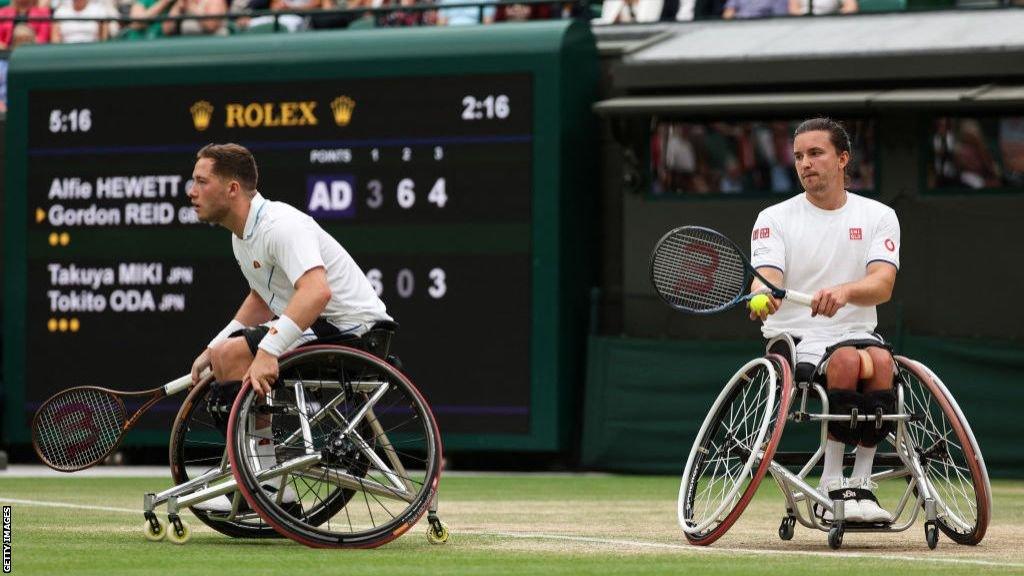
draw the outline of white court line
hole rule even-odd
[[[957,564],[969,564],[999,567],[1024,567],[1024,563],[1000,562],[996,561],[937,557],[864,553],[860,552],[783,550],[716,547],[698,546],[664,543],[549,534],[528,534],[509,532],[468,532],[477,535],[489,535],[525,539],[558,540],[643,548],[658,548],[700,553],[733,553],[757,555],[793,555],[838,558],[862,558],[884,560],[921,561]]]
[[[132,509],[90,505],[86,505],[70,503],[41,501],[8,498],[0,495],[0,502],[18,504],[23,504],[33,506],[63,508],[90,510],[113,512],[120,512],[138,514],[142,514],[142,509]]]
[[[837,558],[854,558],[916,562],[923,562],[1015,568],[1024,568],[1024,563],[1001,562],[984,560],[866,553],[861,552],[781,550],[716,547],[705,547],[677,544],[552,534],[479,531],[466,531],[460,533],[471,535],[504,537],[522,539],[565,541],[623,547],[666,549],[694,553],[734,553],[752,555],[804,556]],[[17,499],[0,496],[0,502],[36,506],[141,514],[142,510],[58,502]]]

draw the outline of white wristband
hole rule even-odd
[[[208,344],[208,348],[212,348],[218,344],[228,339],[232,333],[245,328],[245,325],[236,319],[232,319],[232,321],[215,336]]]
[[[287,316],[281,315],[268,332],[260,342],[258,348],[267,352],[273,356],[278,357],[290,348],[303,334],[303,330],[291,319]]]

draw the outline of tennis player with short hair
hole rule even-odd
[[[888,414],[896,411],[893,387],[894,362],[881,337],[874,332],[877,323],[876,306],[890,300],[899,266],[900,228],[894,210],[880,203],[845,190],[845,170],[851,159],[850,138],[841,124],[828,118],[812,118],[801,123],[794,133],[794,165],[805,192],[760,212],[751,235],[751,263],[771,284],[813,294],[811,310],[769,298],[768,313],[760,317],[751,311],[750,318],[763,320],[762,333],[768,339],[788,332],[796,341],[796,362],[818,365],[823,358],[831,414],[850,414],[854,407],[862,414],[875,414],[878,407]],[[833,499],[845,499],[845,518],[850,521],[889,522],[893,516],[879,506],[870,477],[876,448],[893,427],[890,422],[878,429],[873,422],[852,427],[848,421],[830,423],[820,490]],[[842,477],[844,444],[856,445],[855,463],[849,480]],[[751,285],[752,292],[762,291],[763,285],[756,278]],[[823,510],[823,516],[830,520],[831,514]]]
[[[278,376],[278,356],[313,339],[344,334],[362,335],[377,321],[392,320],[367,278],[346,250],[308,215],[287,204],[266,199],[257,190],[258,172],[253,154],[238,144],[210,144],[199,150],[188,195],[200,221],[219,224],[232,232],[233,253],[251,289],[231,321],[214,337],[193,364],[192,377],[195,384],[206,369],[211,367],[218,383],[237,381],[250,384],[259,396],[267,395]],[[270,465],[276,462],[269,419],[257,423],[266,439],[256,450]],[[225,496],[198,505],[209,510],[230,509],[230,502]],[[295,498],[288,490],[283,501]]]

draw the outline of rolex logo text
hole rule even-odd
[[[240,104],[242,103],[230,103],[225,106],[226,117],[225,124],[226,128],[252,128],[275,127],[314,126],[318,124],[318,120],[315,114],[316,101],[302,101],[298,102],[271,102]]]

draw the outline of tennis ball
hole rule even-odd
[[[750,299],[748,307],[754,312],[759,315],[768,313],[769,311],[768,305],[769,299],[766,294],[759,294]]]

